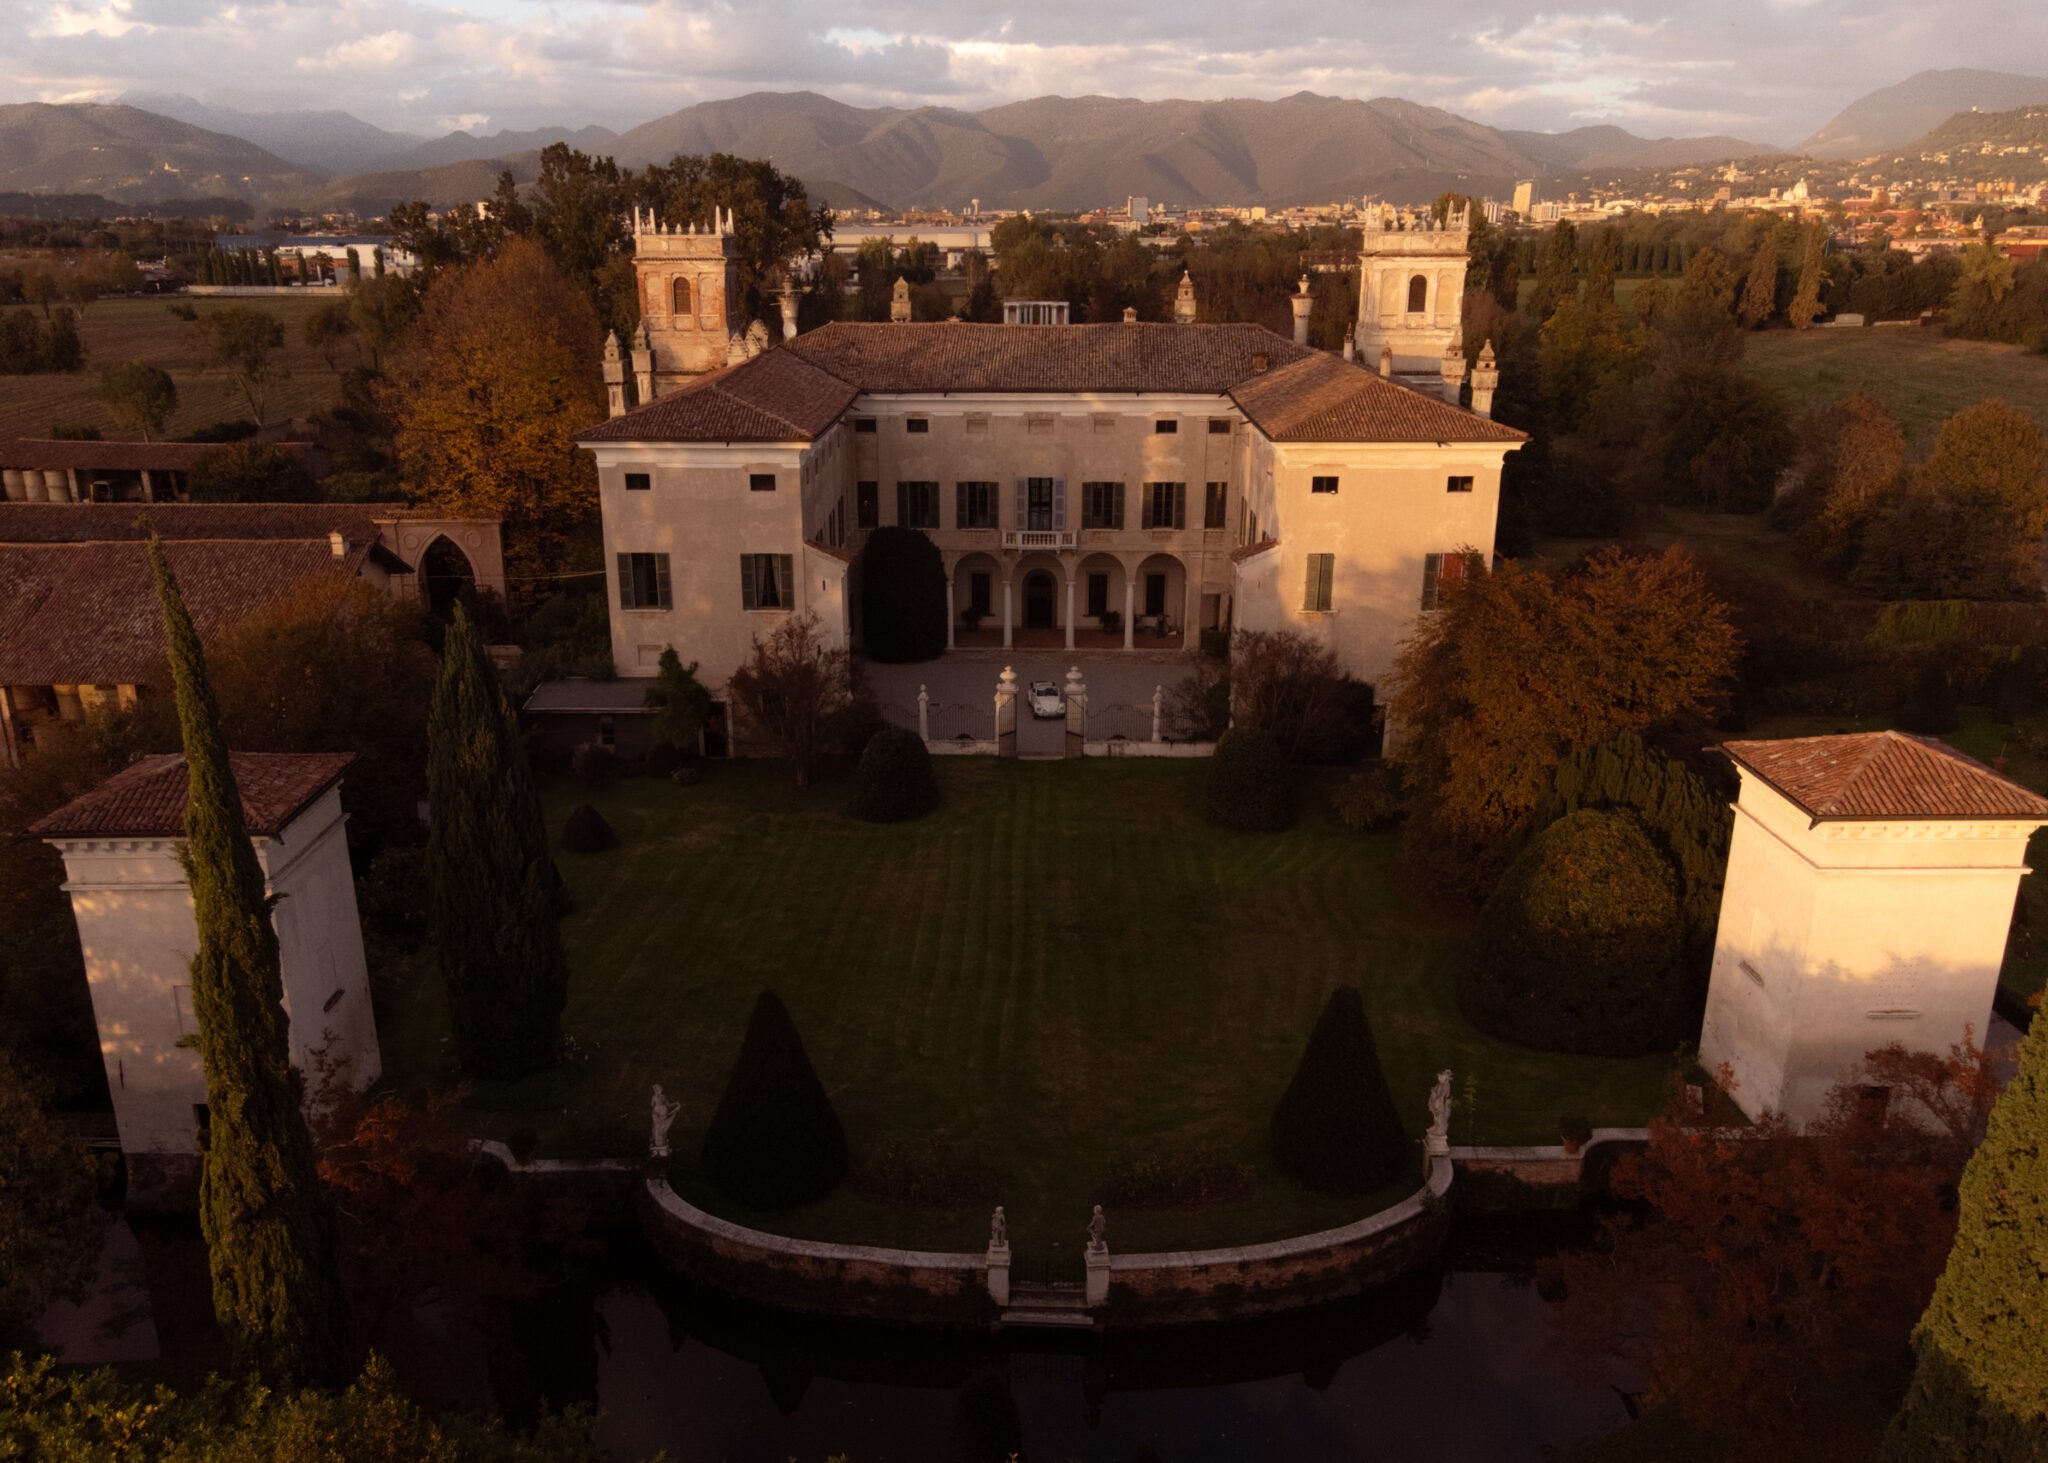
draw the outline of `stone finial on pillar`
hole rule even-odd
[[[1006,665],[999,676],[995,699],[995,726],[998,755],[1014,757],[1017,753],[1017,675],[1012,667]]]
[[[1157,743],[1163,741],[1163,703],[1164,699],[1163,686],[1156,685],[1152,698],[1151,742]]]
[[[798,293],[793,283],[786,278],[777,293],[780,312],[782,340],[794,340],[798,334]]]
[[[1391,377],[1393,369],[1393,353],[1390,344],[1382,344],[1379,362],[1379,374],[1383,377]]]
[[[1085,754],[1088,692],[1077,664],[1067,672],[1064,694],[1064,702],[1066,722],[1065,753],[1066,757],[1079,757]]]
[[[608,399],[608,415],[614,418],[623,415],[626,409],[625,398],[625,364],[615,332],[608,332],[604,345],[602,371]]]
[[[1355,356],[1355,340],[1348,332],[1342,344],[1342,359],[1347,362],[1353,361]]]
[[[930,740],[929,723],[929,695],[926,685],[920,684],[918,697],[919,738],[928,744]]]
[[[908,323],[912,317],[912,312],[908,280],[899,275],[894,285],[891,299],[890,318],[893,323]]]
[[[654,353],[647,323],[644,316],[633,338],[631,355],[637,402],[643,406],[654,400]]]
[[[1472,374],[1472,394],[1471,409],[1480,416],[1490,417],[1493,407],[1493,399],[1499,383],[1499,373],[1493,348],[1490,340],[1485,343]]]
[[[1310,283],[1307,274],[1300,276],[1298,292],[1289,298],[1293,314],[1293,341],[1298,346],[1307,346],[1309,342],[1309,323],[1314,301],[1310,289]]]
[[[1195,292],[1190,273],[1184,269],[1183,277],[1177,290],[1174,308],[1174,321],[1178,324],[1194,324],[1199,316]]]
[[[1454,343],[1446,348],[1440,364],[1440,372],[1444,399],[1454,406],[1459,404],[1461,389],[1466,372],[1466,363],[1460,347]]]

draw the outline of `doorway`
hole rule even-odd
[[[1028,574],[1024,582],[1024,628],[1049,630],[1055,628],[1055,609],[1056,587],[1052,574],[1039,569]]]

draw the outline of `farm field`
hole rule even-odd
[[[1898,417],[1916,455],[1930,452],[1943,421],[1956,411],[1991,396],[2001,398],[2048,428],[2048,356],[2029,355],[2020,346],[1954,339],[1933,330],[1908,327],[1757,332],[1747,339],[1746,368],[1789,394],[1797,413],[1863,390],[1876,397]]]
[[[558,855],[576,905],[563,926],[572,968],[568,1063],[516,1084],[475,1086],[464,1105],[474,1132],[534,1135],[540,1154],[644,1155],[649,1085],[659,1080],[683,1105],[674,1133],[680,1187],[695,1201],[746,1218],[688,1178],[757,992],[768,986],[784,998],[848,1130],[857,1171],[890,1145],[936,1141],[993,1169],[1020,1244],[1077,1235],[1113,1158],[1220,1150],[1255,1171],[1252,1197],[1196,1210],[1117,1213],[1113,1222],[1122,1247],[1177,1248],[1255,1241],[1346,1222],[1415,1187],[1421,1162],[1376,1200],[1309,1195],[1269,1167],[1264,1129],[1330,990],[1349,981],[1362,987],[1398,1110],[1419,1139],[1435,1071],[1453,1068],[1462,1097],[1453,1132],[1457,1142],[1554,1142],[1560,1114],[1580,1112],[1596,1124],[1638,1124],[1664,1105],[1671,1058],[1604,1059],[1533,1053],[1477,1033],[1457,1013],[1450,978],[1471,937],[1465,917],[1436,907],[1403,880],[1396,837],[1350,834],[1310,795],[1301,825],[1278,836],[1224,833],[1193,812],[1203,766],[1180,762],[1027,763],[942,759],[945,807],[915,824],[875,827],[845,817],[846,783],[799,790],[775,763],[716,764],[699,787],[633,778],[602,789],[557,781],[546,792],[551,827],[588,799],[618,830],[620,847],[598,855]],[[844,1189],[819,1204],[766,1220],[781,1232],[862,1242],[973,1248],[985,1235],[986,1205],[953,1213],[885,1207]],[[453,1084],[437,980],[423,975],[408,1005],[384,1025],[387,1081]]]
[[[85,308],[78,321],[86,356],[85,369],[76,374],[0,375],[0,438],[48,436],[55,426],[93,426],[112,438],[120,435],[94,397],[99,368],[132,359],[160,366],[172,375],[179,389],[179,408],[167,429],[168,435],[183,435],[220,421],[249,417],[248,407],[226,372],[203,365],[204,345],[198,324],[174,317],[165,297],[106,299]],[[232,301],[276,314],[284,327],[285,345],[275,354],[280,369],[266,391],[265,414],[274,422],[323,410],[340,399],[340,378],[301,336],[305,319],[323,301],[339,297],[334,291],[313,290],[300,297],[257,297]],[[187,301],[202,315],[228,302],[196,299]]]

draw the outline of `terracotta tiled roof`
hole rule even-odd
[[[1244,545],[1231,550],[1228,557],[1232,563],[1240,563],[1279,546],[1279,539],[1263,539],[1258,542]]]
[[[22,438],[0,444],[0,467],[21,469],[97,471],[190,471],[205,454],[218,450],[219,444],[178,442],[86,441]],[[268,443],[302,458],[312,452],[314,444],[301,442]]]
[[[31,825],[30,832],[42,837],[171,837],[183,834],[189,777],[182,753],[144,757],[84,795]],[[231,752],[230,763],[250,834],[273,837],[333,785],[355,757],[352,753],[290,754]]]
[[[153,531],[166,540],[325,540],[338,529],[351,544],[366,542],[380,535],[379,523],[403,519],[411,511],[399,504],[105,504],[0,502],[0,544],[144,541]]]
[[[1319,353],[1236,384],[1230,394],[1249,419],[1274,441],[1519,442],[1527,439],[1524,433],[1334,357]]]
[[[0,544],[0,685],[139,684],[150,682],[163,656],[162,624],[144,543],[134,542]],[[359,542],[337,559],[324,537],[317,540],[169,540],[164,547],[203,642],[208,644],[251,612],[278,602],[306,579],[326,575],[357,576],[371,548]]]
[[[1832,736],[1723,743],[1723,750],[1741,766],[1787,797],[1816,820],[1960,818],[2048,819],[2048,801],[2009,780],[1983,764],[1938,741],[1889,731]]]
[[[1257,324],[1178,325],[1153,323],[1047,326],[1009,326],[961,323],[862,324],[839,322],[801,336],[785,347],[867,392],[1069,392],[1222,394],[1257,373],[1256,355],[1265,355],[1269,369],[1307,357],[1311,353]]]
[[[776,349],[707,377],[626,414],[583,431],[576,441],[811,441],[835,423],[858,392],[855,386],[786,349]]]

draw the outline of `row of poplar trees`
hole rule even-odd
[[[335,1215],[321,1183],[305,1114],[303,1076],[291,1065],[278,942],[198,635],[160,543],[148,550],[164,622],[189,786],[181,855],[192,896],[198,937],[190,984],[210,1116],[201,1140],[200,1212],[217,1315],[237,1369],[277,1384],[339,1384],[353,1374],[349,1314],[337,1257]],[[556,920],[561,891],[512,708],[476,629],[459,610],[446,637],[430,732],[430,852],[436,949],[450,996],[458,1058],[466,1074],[487,1079],[512,1079],[552,1062],[557,1052],[568,977]]]

